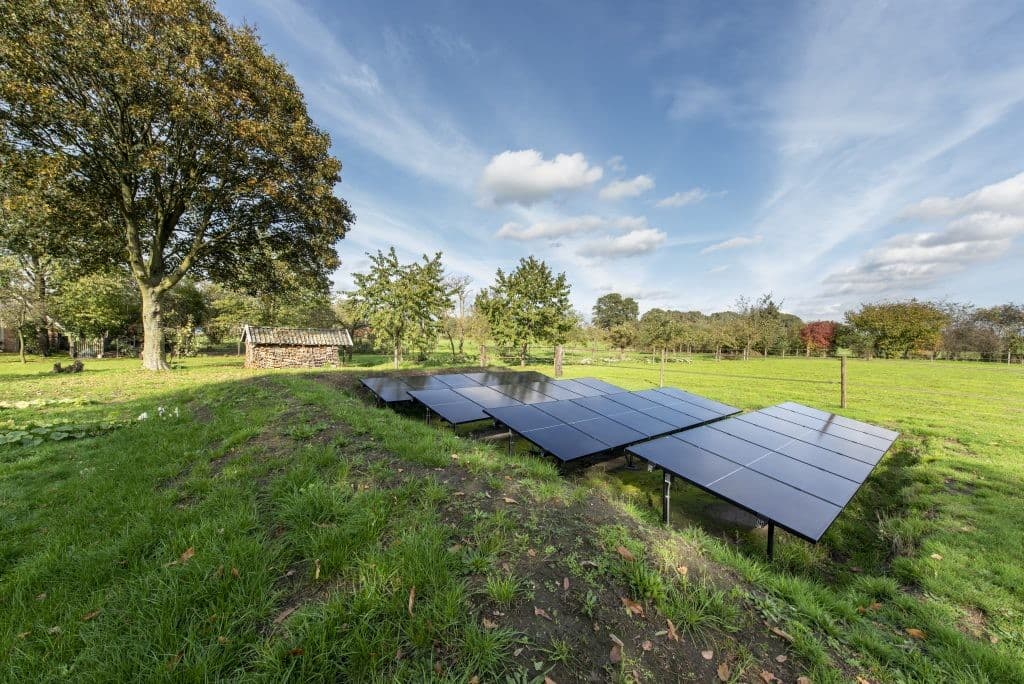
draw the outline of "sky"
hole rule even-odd
[[[836,318],[863,302],[918,297],[988,305],[1024,299],[1024,5],[1015,0],[920,2],[531,2],[504,3],[229,0],[216,3],[231,22],[254,25],[267,50],[287,65],[305,95],[311,116],[332,137],[332,151],[344,164],[337,193],[351,204],[358,220],[338,248],[343,263],[333,278],[338,290],[352,288],[351,274],[367,268],[366,254],[394,247],[405,262],[442,250],[449,274],[470,276],[476,289],[489,286],[497,269],[512,270],[521,257],[533,255],[569,276],[574,307],[588,315],[597,297],[612,291],[637,298],[641,306],[710,312],[731,308],[739,297],[771,292],[785,309],[806,319]]]

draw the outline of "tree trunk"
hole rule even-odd
[[[46,278],[39,258],[32,257],[32,265],[34,272],[34,285],[37,309],[38,321],[37,339],[40,349],[41,356],[46,357],[50,356],[49,329],[46,307]]]
[[[554,368],[555,377],[558,378],[562,377],[563,373],[563,358],[564,350],[562,345],[558,345],[555,347]]]
[[[20,326],[18,330],[20,360],[23,364],[27,363],[26,352],[25,347],[24,332]]]
[[[524,343],[520,351],[520,366],[526,366],[526,360],[528,349],[528,344]]]
[[[142,359],[142,368],[157,371],[170,369],[165,357],[164,346],[164,330],[162,324],[162,293],[157,294],[150,288],[140,285],[140,290],[142,302],[142,320],[144,333]]]
[[[396,344],[393,350],[393,365],[396,370],[399,368],[400,362],[400,345]]]

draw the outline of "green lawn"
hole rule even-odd
[[[592,675],[619,680],[708,679],[724,661],[733,680],[750,682],[765,668],[784,679],[807,673],[816,681],[1024,681],[1024,505],[1024,369],[1012,365],[850,360],[848,416],[900,430],[900,440],[818,547],[782,535],[774,564],[763,560],[764,533],[724,524],[707,513],[714,500],[693,488],[677,487],[672,534],[657,526],[658,477],[644,472],[619,470],[566,480],[526,453],[515,456],[404,414],[371,407],[353,386],[361,368],[322,373],[244,371],[236,357],[191,358],[170,374],[144,374],[133,360],[88,361],[82,375],[49,375],[49,363],[0,359],[0,557],[0,679],[34,681],[151,679],[440,680],[571,680]],[[666,383],[752,410],[787,399],[838,411],[838,360],[800,358],[668,364]],[[619,365],[566,367],[567,377],[592,375],[634,390],[658,384],[658,368],[634,358]],[[608,632],[625,642],[620,663],[610,662]],[[642,617],[622,610],[622,595],[642,603]],[[666,618],[681,629],[680,642],[665,636]],[[619,546],[631,549],[636,561],[623,560]]]

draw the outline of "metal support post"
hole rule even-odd
[[[772,520],[768,522],[767,543],[767,556],[770,561],[773,560],[774,552],[774,542],[775,524]]]
[[[672,474],[664,470],[663,471],[663,502],[662,521],[665,526],[669,525],[670,521],[670,494],[672,482]]]

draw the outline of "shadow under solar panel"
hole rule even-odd
[[[810,542],[817,542],[844,508],[897,437],[898,433],[812,409],[788,403],[632,446],[627,451],[663,469],[663,519],[668,524],[670,488],[673,476],[679,477],[754,514],[769,523],[769,557],[773,551],[775,524]]]

